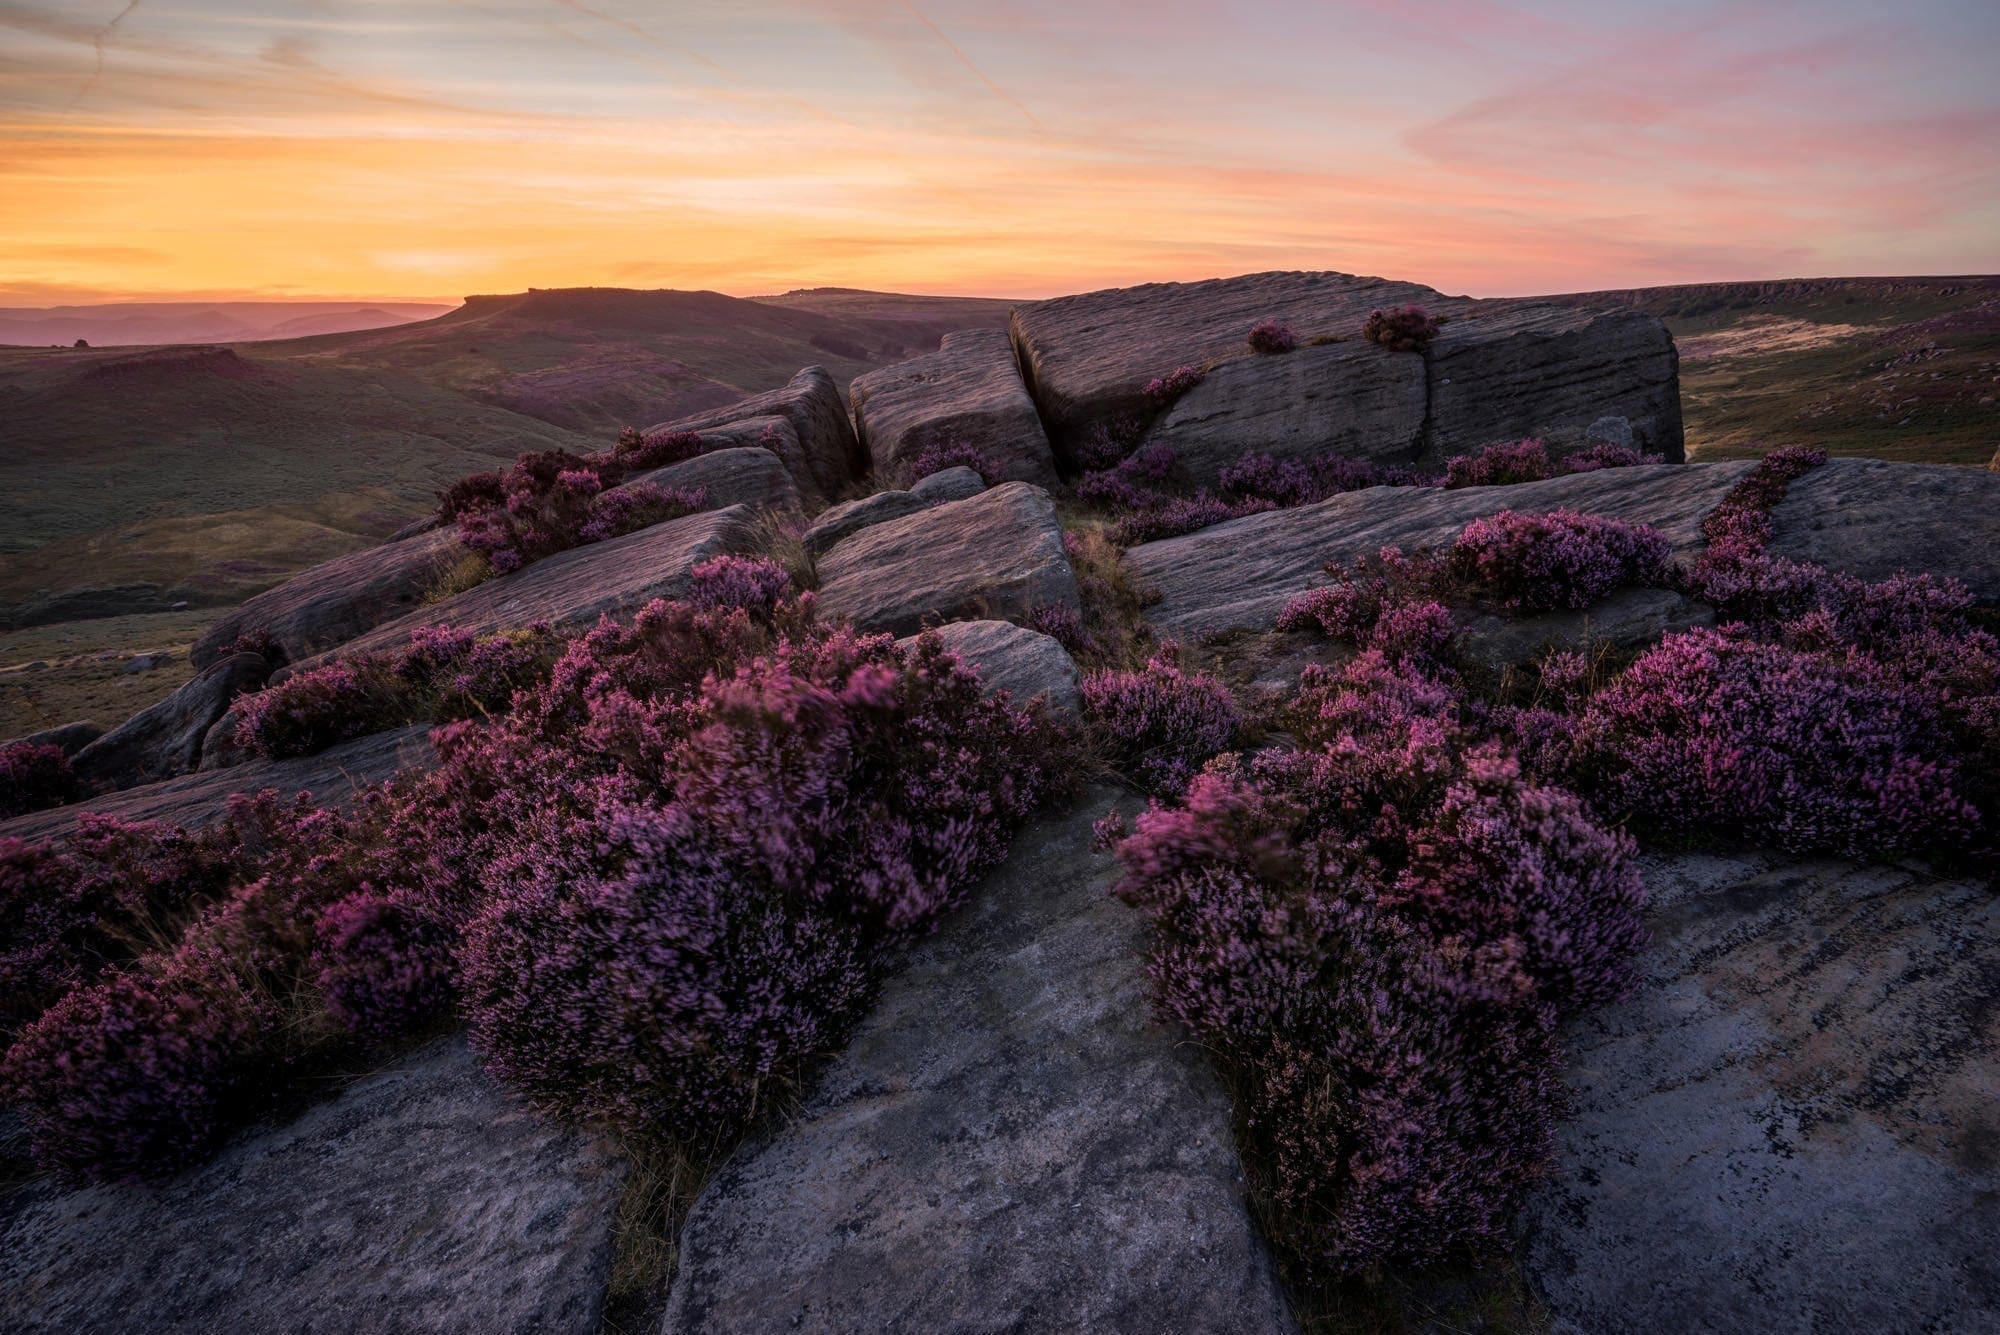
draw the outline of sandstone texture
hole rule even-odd
[[[191,660],[198,669],[216,663],[241,636],[257,632],[270,636],[285,661],[297,661],[333,647],[418,607],[443,570],[461,553],[456,525],[431,529],[415,536],[358,552],[315,567],[251,599],[213,624],[192,647]]]
[[[1463,610],[1453,613],[1461,631],[1463,652],[1471,660],[1496,670],[1539,661],[1551,650],[1586,651],[1600,644],[1621,652],[1636,652],[1657,641],[1666,634],[1715,623],[1714,609],[1666,588],[1623,588],[1610,593],[1588,608],[1519,616]]]
[[[629,478],[621,487],[643,482],[664,487],[698,488],[706,493],[707,508],[718,509],[738,504],[781,513],[797,513],[801,508],[800,495],[790,473],[775,453],[765,448],[748,446],[718,449]]]
[[[625,1162],[611,1143],[565,1130],[510,1103],[458,1040],[440,1040],[357,1082],[292,1122],[240,1138],[209,1163],[161,1187],[23,1188],[0,1230],[0,1325],[9,1331],[134,1333],[425,1331],[466,1333],[595,1331],[610,1273]]]
[[[748,397],[732,405],[648,428],[649,433],[672,431],[710,432],[734,427],[727,437],[732,445],[766,445],[764,428],[774,423],[757,419],[780,419],[787,430],[778,430],[769,445],[789,469],[806,505],[816,509],[827,502],[864,471],[864,461],[838,385],[824,367],[805,367],[783,388]]]
[[[614,539],[570,549],[383,624],[341,646],[338,652],[296,665],[303,669],[329,657],[399,648],[418,627],[447,625],[482,633],[518,628],[540,620],[566,633],[589,629],[601,616],[626,617],[656,598],[673,599],[687,592],[691,567],[718,554],[744,554],[757,550],[761,541],[756,514],[748,506],[739,505],[683,517]]]
[[[857,377],[850,387],[857,433],[878,478],[899,480],[907,476],[911,462],[929,445],[957,442],[975,448],[1001,470],[997,480],[1024,481],[1046,486],[1055,483],[1054,458],[1033,402],[1025,389],[1007,333],[996,330],[976,330],[944,335],[938,351]]]
[[[1774,513],[1770,554],[1815,562],[1868,579],[1880,579],[1901,571],[1951,575],[1963,581],[1984,602],[2000,601],[2000,474],[1969,467],[1835,458],[1793,482]]]
[[[2000,903],[1989,888],[1891,867],[1863,867],[1753,855],[1648,858],[1654,935],[1645,980],[1632,1000],[1584,1019],[1573,1030],[1570,1081],[1580,1115],[1559,1132],[1561,1178],[1539,1192],[1527,1216],[1524,1274],[1563,1332],[1741,1331],[2000,1331],[2000,1123],[1992,1096],[2000,1084],[2000,1023],[1992,1001],[2000,967]]]
[[[132,821],[158,820],[198,829],[223,819],[229,796],[271,789],[288,798],[300,792],[309,793],[316,805],[339,809],[350,805],[357,791],[402,769],[431,763],[427,726],[418,726],[388,732],[342,744],[315,755],[279,761],[258,760],[143,785],[58,808],[31,813],[0,822],[0,835],[34,839],[62,835],[82,812],[104,813]]]
[[[1091,852],[1091,821],[1112,805],[1101,792],[1069,815],[1039,821],[1020,835],[1008,860],[884,988],[880,1003],[795,1118],[739,1151],[719,1171],[692,1210],[663,1331],[679,1335],[728,1332],[1289,1331],[1295,1327],[1249,1212],[1230,1128],[1230,1103],[1199,1054],[1152,1018],[1140,956],[1143,920],[1106,893],[1116,871],[1109,855]]]
[[[985,483],[978,473],[967,467],[952,467],[918,480],[907,490],[890,490],[830,507],[819,515],[803,537],[807,554],[818,557],[847,536],[862,529],[951,501],[966,499],[985,490]]]
[[[1570,475],[1542,482],[1446,491],[1428,488],[1374,488],[1338,495],[1312,505],[1254,515],[1128,550],[1125,558],[1141,581],[1162,595],[1146,616],[1157,632],[1191,641],[1232,630],[1268,631],[1287,600],[1325,580],[1321,568],[1330,560],[1347,562],[1392,545],[1408,549],[1449,544],[1469,521],[1504,510],[1543,512],[1565,507],[1627,521],[1652,524],[1683,557],[1701,550],[1700,521],[1752,464],[1724,463],[1645,466]]]
[[[981,620],[949,623],[934,630],[946,648],[978,673],[988,692],[1007,690],[1016,706],[1041,697],[1056,714],[1075,716],[1079,709],[1078,672],[1074,660],[1059,642],[1048,635],[1003,621]],[[913,636],[898,642],[906,647],[916,642]]]
[[[272,672],[269,663],[257,653],[236,653],[218,660],[168,696],[82,748],[73,759],[73,769],[85,783],[97,788],[121,789],[182,775],[196,769],[205,736],[239,694],[261,687]]]
[[[930,623],[967,619],[1026,620],[1034,608],[1049,603],[1080,607],[1074,575],[1065,552],[1054,505],[1048,493],[1027,483],[1004,483],[972,498],[939,506],[862,530],[833,547],[818,561],[820,610],[831,618],[851,620],[858,628],[910,635]]]

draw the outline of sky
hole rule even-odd
[[[2000,0],[1641,2],[1047,0],[0,0],[0,305],[194,298],[456,299],[464,294],[579,285],[704,288],[749,295],[820,285],[1017,297],[1292,267],[1386,275],[1478,296],[1797,276],[2000,272]]]

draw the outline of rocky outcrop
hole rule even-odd
[[[1793,482],[1772,515],[1773,537],[1769,550],[1774,555],[1815,562],[1868,579],[1880,579],[1900,571],[1950,575],[1964,581],[1983,602],[2000,601],[2000,474],[1968,467],[1843,458],[1831,460]]]
[[[1669,1330],[1989,1331],[2000,1329],[2000,1135],[1992,1095],[2000,1083],[2000,903],[1988,888],[1903,870],[1750,856],[1649,858],[1654,940],[1638,994],[1581,1022],[1572,1033],[1570,1075],[1579,1116],[1559,1132],[1561,1177],[1539,1193],[1528,1212],[1523,1272],[1562,1330],[1608,1335]]]
[[[1077,666],[1065,648],[1050,636],[1003,621],[981,620],[950,623],[934,630],[948,650],[979,675],[988,692],[1007,690],[1017,707],[1037,698],[1045,699],[1055,713],[1074,717],[1079,707]],[[898,641],[905,648],[915,643],[915,636]]]
[[[819,516],[803,536],[805,551],[816,558],[856,531],[942,504],[975,496],[986,488],[980,475],[967,467],[952,467],[918,480],[907,490],[890,490],[830,507]]]
[[[785,464],[809,507],[821,507],[864,471],[865,463],[837,383],[823,367],[805,367],[783,388],[748,397],[732,405],[648,428],[650,433],[673,431],[711,432],[723,428],[736,428],[729,443],[770,447]],[[767,418],[780,418],[785,427],[766,436]]]
[[[0,1327],[23,1333],[282,1331],[587,1331],[596,1330],[610,1273],[625,1161],[609,1142],[565,1129],[512,1103],[486,1078],[461,1042],[444,1039],[368,1076],[288,1124],[240,1139],[211,1162],[159,1188],[103,1187],[64,1192],[42,1184],[26,1189],[0,1239]]]
[[[302,791],[321,807],[346,809],[361,788],[392,776],[399,770],[432,763],[427,727],[418,726],[359,739],[311,756],[281,761],[260,760],[143,785],[69,805],[0,821],[0,835],[37,839],[66,834],[81,812],[103,813],[132,821],[158,820],[198,829],[223,819],[230,796],[271,789],[288,798]]]
[[[85,784],[98,789],[121,789],[182,775],[196,769],[205,736],[239,694],[261,687],[272,672],[267,660],[254,653],[236,653],[213,663],[176,691],[79,750],[72,767]]]
[[[1025,623],[1035,606],[1060,603],[1075,608],[1081,604],[1052,499],[1040,488],[1013,481],[966,500],[949,503],[862,530],[834,547],[818,560],[820,609],[827,617],[850,620],[860,629],[910,635],[928,623],[989,617]]]
[[[336,559],[313,568],[249,600],[214,623],[195,643],[189,656],[198,669],[217,663],[243,636],[267,636],[285,661],[296,661],[324,651],[418,607],[443,570],[460,554],[456,526],[436,529]]]
[[[626,617],[654,599],[684,596],[692,567],[714,555],[757,551],[761,539],[756,514],[746,505],[737,505],[659,524],[622,537],[565,551],[383,624],[341,646],[338,655],[384,650],[406,644],[411,631],[423,626],[448,625],[481,633],[512,629],[543,620],[559,631],[579,631],[594,625],[601,616]],[[333,655],[323,655],[296,666],[309,667]]]
[[[791,475],[775,453],[765,448],[751,446],[718,449],[633,477],[620,486],[647,483],[663,487],[698,488],[704,492],[709,509],[741,504],[762,510],[796,514],[801,508],[801,498]]]
[[[1106,893],[1115,870],[1109,855],[1091,853],[1091,821],[1112,804],[1103,793],[1074,812],[1024,830],[1007,860],[936,937],[917,948],[799,1114],[742,1149],[720,1168],[689,1216],[664,1330],[683,1335],[778,1331],[1289,1331],[1293,1322],[1245,1202],[1227,1098],[1198,1053],[1152,1017],[1140,955],[1143,920]]]
[[[1144,385],[1182,365],[1208,366],[1208,378],[1157,426],[1162,441],[1194,451],[1203,477],[1227,451],[1287,454],[1332,451],[1370,459],[1433,464],[1493,442],[1540,434],[1559,446],[1620,434],[1636,447],[1677,462],[1683,455],[1676,358],[1671,338],[1659,320],[1635,311],[1595,311],[1520,300],[1483,301],[1442,295],[1421,285],[1331,273],[1271,273],[1194,283],[1145,285],[1027,304],[1015,310],[1011,335],[1031,392],[1058,443],[1068,445],[1095,424],[1126,416],[1143,423],[1152,415]],[[1416,301],[1448,321],[1427,353],[1385,353],[1357,341],[1370,309]],[[1260,358],[1245,345],[1249,328],[1266,317],[1286,321],[1304,343],[1292,353]]]
[[[1350,561],[1391,545],[1409,549],[1448,544],[1469,521],[1507,509],[1539,513],[1563,507],[1656,526],[1682,556],[1701,549],[1700,521],[1751,466],[1745,462],[1611,469],[1526,484],[1445,491],[1426,488],[1375,488],[1338,495],[1317,504],[1251,516],[1128,550],[1125,558],[1136,576],[1162,596],[1146,615],[1157,633],[1191,641],[1233,630],[1268,631],[1286,601],[1326,578],[1321,569],[1329,560]]]
[[[1197,483],[1213,484],[1221,467],[1251,452],[1303,459],[1329,453],[1391,465],[1410,466],[1423,451],[1427,408],[1425,359],[1355,340],[1300,348],[1287,355],[1242,357],[1220,364],[1173,404],[1145,436],[1148,444],[1166,444]]]
[[[78,721],[42,730],[35,733],[0,743],[0,748],[16,745],[53,745],[67,756],[73,756],[106,732],[100,725],[90,721]]]
[[[997,480],[1018,480],[1048,486],[1056,481],[1054,458],[1034,405],[1024,386],[1008,336],[998,330],[973,330],[945,335],[938,351],[860,376],[850,386],[856,432],[878,478],[900,480],[908,475],[910,462],[929,445],[958,442],[976,449],[1000,470]]]

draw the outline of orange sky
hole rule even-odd
[[[821,284],[1014,296],[1286,266],[1387,274],[1481,294],[1807,274],[2000,271],[2000,9],[1987,0],[1885,7],[1859,4],[1502,3],[1438,0],[1419,8],[1380,1],[1238,5],[1096,0],[712,0],[698,4],[624,0],[0,0],[0,303],[23,305],[152,296],[430,298],[576,284],[703,287],[748,294]]]

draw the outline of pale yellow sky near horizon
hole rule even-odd
[[[1481,295],[1812,274],[1991,272],[2000,260],[2000,95],[1989,75],[2000,52],[2000,9],[1984,0],[1881,7],[1845,0],[1816,4],[1441,0],[1418,10],[1383,0],[1259,5],[1025,0],[278,0],[0,0],[0,303],[19,305],[150,297],[436,300],[537,286],[707,287],[746,296],[820,285],[1016,297],[1273,268],[1330,268],[1403,277]]]

